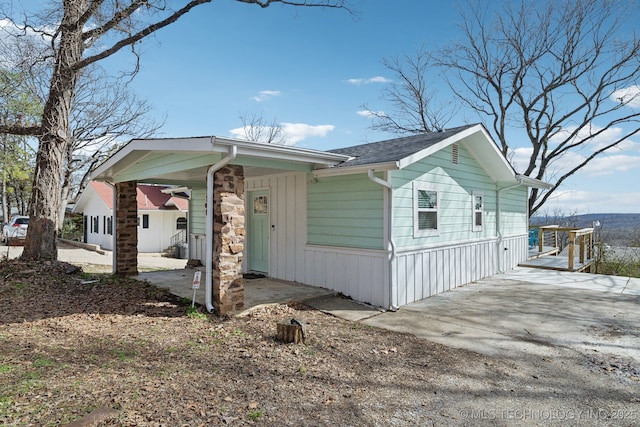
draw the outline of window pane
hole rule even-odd
[[[483,206],[482,196],[478,195],[476,195],[475,198],[475,210],[482,210]]]
[[[423,190],[418,190],[418,209],[437,209],[437,192],[433,191]]]
[[[418,226],[419,230],[437,230],[437,212],[418,212]]]
[[[475,225],[477,226],[481,226],[482,224],[482,212],[476,212],[475,215]]]

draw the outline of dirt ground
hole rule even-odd
[[[44,426],[71,425],[138,426],[288,425],[299,426],[530,425],[637,425],[640,418],[640,374],[636,360],[580,352],[557,345],[544,357],[533,355],[515,358],[483,355],[360,324],[341,320],[297,303],[262,308],[243,318],[222,319],[189,310],[189,303],[143,282],[81,271],[67,263],[24,264],[14,260],[0,262],[0,424],[11,426]],[[277,321],[302,320],[308,325],[305,345],[283,344],[275,339]]]

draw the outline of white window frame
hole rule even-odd
[[[480,232],[483,230],[484,218],[484,206],[485,200],[483,191],[473,191],[472,196],[472,230],[475,232]],[[481,204],[479,208],[476,205],[476,197],[481,197]],[[480,214],[481,222],[479,225],[477,222],[477,215]]]
[[[439,234],[440,218],[439,212],[440,200],[440,191],[431,184],[419,182],[413,182],[413,225],[414,237],[423,237],[438,236]],[[418,203],[419,198],[418,195],[419,191],[427,191],[436,193],[436,208],[419,208]],[[419,227],[419,216],[420,212],[436,212],[436,228],[432,229],[427,229],[421,230]]]

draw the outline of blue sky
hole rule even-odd
[[[382,63],[382,59],[414,54],[421,46],[434,49],[460,37],[456,25],[459,19],[455,2],[430,0],[350,0],[358,14],[355,18],[346,12],[332,9],[298,8],[275,5],[265,9],[229,0],[214,0],[212,4],[199,7],[142,44],[141,70],[132,83],[133,91],[153,105],[158,116],[167,118],[159,136],[169,137],[211,135],[234,136],[233,130],[241,127],[240,115],[261,115],[267,122],[278,121],[288,133],[289,142],[302,147],[324,150],[386,139],[393,136],[370,130],[370,118],[359,114],[364,103],[377,112],[390,107],[381,100],[381,92],[395,77]],[[640,142],[640,136],[568,180],[556,197],[548,202],[546,210],[550,213],[557,208],[565,213],[640,212]],[[110,70],[126,69],[131,66],[132,56],[124,51],[102,63]],[[446,127],[453,127],[483,120],[471,112],[463,110]],[[516,163],[526,145],[515,156]]]

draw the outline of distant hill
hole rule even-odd
[[[532,226],[554,224],[567,227],[592,227],[599,223],[595,228],[596,237],[601,239],[611,246],[640,246],[640,213],[628,214],[603,213],[601,214],[591,214],[560,216],[536,216],[532,217],[530,222]]]

